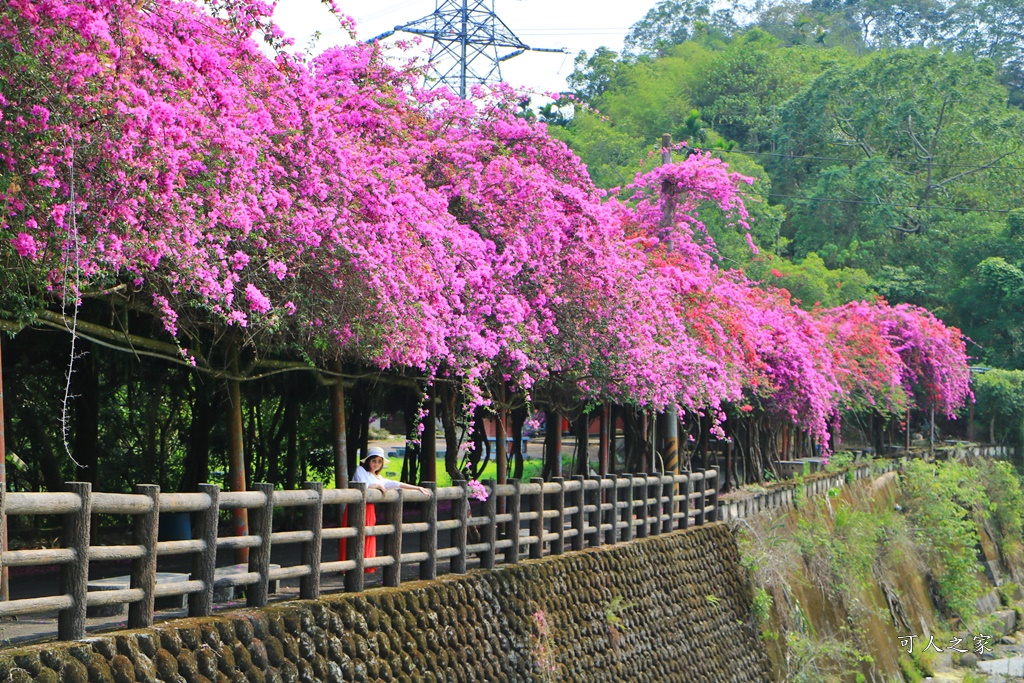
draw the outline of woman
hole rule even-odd
[[[369,448],[366,456],[357,468],[351,480],[352,483],[364,483],[368,488],[375,488],[385,494],[387,490],[398,488],[417,491],[429,496],[431,491],[422,487],[384,478],[380,473],[387,461],[382,448],[374,446]],[[372,558],[376,556],[376,536],[367,535],[365,539],[364,558]],[[376,526],[375,506],[371,504],[366,504],[365,527]],[[344,538],[341,544],[340,560],[348,557]],[[367,573],[374,573],[376,568],[368,568]],[[343,524],[347,526],[347,508]]]

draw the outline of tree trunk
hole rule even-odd
[[[365,382],[359,382],[354,387],[350,397],[351,407],[350,418],[347,422],[348,431],[346,440],[348,464],[348,471],[353,472],[358,462],[361,449],[365,449],[368,439],[368,426],[370,410],[369,397],[369,388]],[[361,450],[364,455],[365,450]]]
[[[446,446],[445,459],[445,469],[450,478],[454,481],[460,477],[458,466],[459,452],[458,454],[459,444],[456,425],[456,408],[458,396],[455,388],[448,382],[439,384],[439,406]]]
[[[589,463],[589,435],[590,417],[586,412],[581,412],[574,426],[574,430],[576,438],[576,451],[575,474],[584,476],[588,475],[590,470]]]
[[[228,402],[228,478],[231,491],[246,491],[243,433],[243,422],[240,387],[238,380],[227,380]],[[234,536],[241,536],[248,535],[248,529],[247,508],[237,508],[232,511]],[[238,548],[235,553],[235,563],[242,564],[248,562],[248,548]],[[237,362],[233,369],[237,370]]]
[[[437,384],[435,383],[427,389],[425,400],[424,428],[422,434],[420,452],[420,466],[419,479],[422,481],[437,482],[437,456],[436,441],[437,437],[436,430],[437,408],[436,402]]]
[[[345,393],[343,379],[339,376],[331,394],[332,424],[332,445],[334,460],[334,466],[335,488],[347,488],[349,479],[345,406]],[[340,375],[341,369],[341,362],[336,360],[335,369]]]
[[[198,484],[209,482],[209,457],[211,434],[214,425],[221,417],[221,404],[214,400],[210,387],[202,376],[194,373],[191,378],[194,394],[191,413],[191,423],[189,429],[188,445],[179,492],[194,492],[198,490]]]
[[[528,416],[527,408],[525,403],[511,410],[513,449],[513,459],[512,478],[522,480],[524,472],[524,455],[522,445],[524,433],[524,426]]]
[[[498,386],[497,407],[495,418],[495,447],[496,479],[497,483],[502,484],[506,483],[508,470],[507,445],[505,424],[506,418],[505,397],[505,388],[499,380]],[[518,447],[515,439],[513,449]]]
[[[418,471],[420,463],[422,448],[422,438],[418,429],[419,397],[415,390],[409,389],[405,394],[403,409],[405,428],[405,454],[400,480],[407,483],[414,483],[418,478]]]
[[[466,465],[460,474],[460,478],[466,478],[477,479],[490,460],[491,455],[489,443],[486,432],[486,415],[483,407],[478,407],[474,410],[473,421],[473,446],[470,450]]]
[[[562,438],[562,415],[549,408],[546,413],[545,449],[543,471],[542,475],[545,480],[562,476],[561,460]]]

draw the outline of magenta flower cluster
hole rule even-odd
[[[348,358],[383,369],[404,368],[457,378],[482,403],[485,383],[492,377],[529,392],[540,382],[577,395],[721,416],[727,403],[778,414],[827,440],[828,425],[843,407],[902,408],[908,397],[950,413],[969,396],[962,335],[920,309],[874,302],[809,313],[799,311],[782,291],[766,291],[715,265],[700,213],[713,207],[747,230],[743,190],[751,181],[701,153],[651,171],[611,198],[593,186],[580,160],[539,125],[515,116],[518,94],[499,87],[472,100],[416,89],[417,71],[385,65],[376,45],[334,48],[311,60],[282,46],[276,58],[265,57],[256,40],[283,43],[269,19],[270,5],[254,0],[194,3],[171,0],[8,0],[0,13],[0,263],[23,270],[32,290],[76,302],[85,293],[119,287],[152,310],[189,359],[200,358],[195,340],[212,327],[236,328],[258,353],[297,347],[323,358]]]
[[[482,483],[474,479],[472,479],[467,482],[468,496],[470,499],[483,502],[487,500],[489,496],[489,491]]]

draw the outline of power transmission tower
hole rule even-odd
[[[370,42],[378,41],[401,31],[430,38],[433,42],[429,64],[437,80],[437,86],[445,85],[465,99],[468,85],[501,82],[500,63],[528,51],[565,53],[565,49],[533,48],[521,41],[495,13],[493,0],[436,0],[436,10],[430,15],[399,26],[374,38]],[[498,52],[504,49],[513,50],[504,54]]]

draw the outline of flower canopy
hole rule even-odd
[[[445,373],[473,389],[492,376],[522,389],[568,392],[582,400],[609,399],[660,409],[720,412],[727,402],[750,401],[827,439],[827,422],[842,408],[900,409],[909,397],[948,413],[969,395],[963,337],[921,309],[870,302],[808,313],[795,308],[783,291],[766,291],[715,265],[699,212],[713,206],[744,231],[748,226],[742,191],[751,181],[710,156],[695,154],[642,176],[615,197],[596,189],[578,158],[539,124],[517,116],[517,94],[501,87],[469,101],[416,87],[416,71],[388,66],[374,44],[329,49],[312,60],[280,49],[268,58],[256,40],[280,41],[263,4],[250,2],[195,4],[170,0],[9,0],[0,14],[0,264],[8,274],[0,311],[30,319],[34,309],[115,293],[134,312],[148,312],[189,359],[210,355],[218,340],[229,339],[267,355],[295,351],[314,363],[341,358],[380,368]]]

